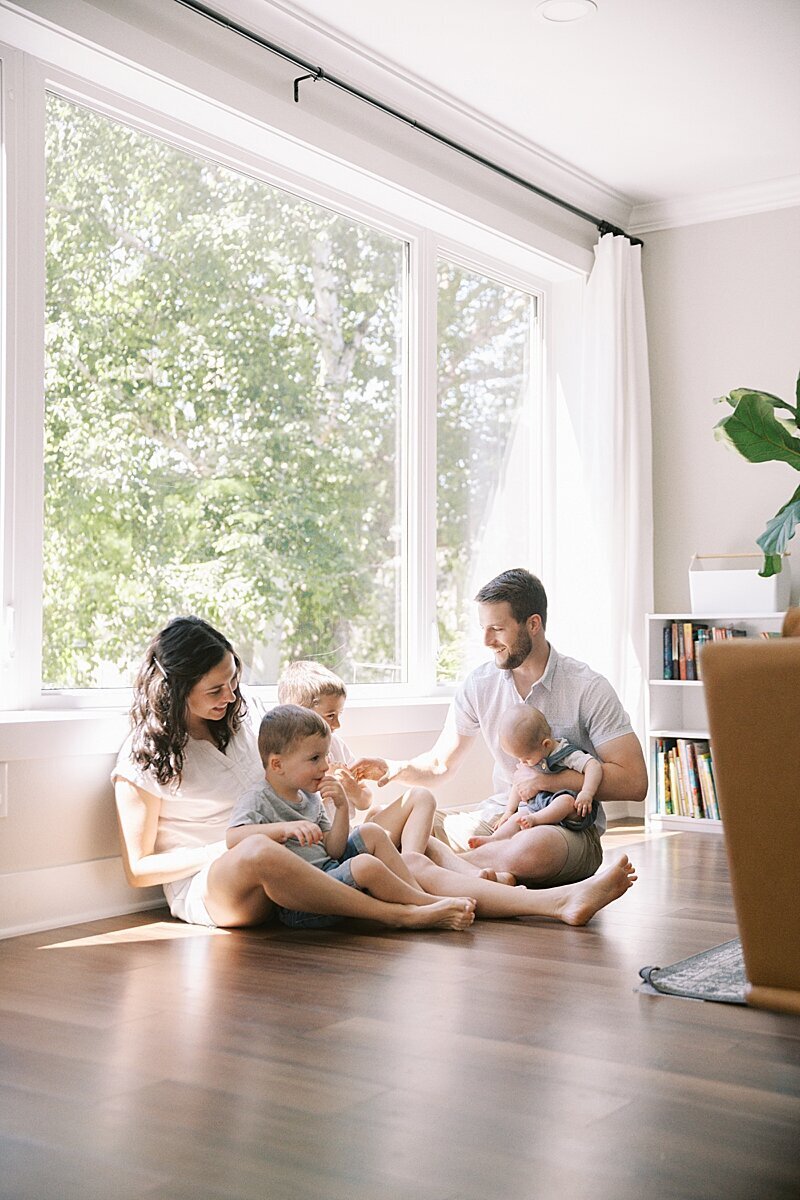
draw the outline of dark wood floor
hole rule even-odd
[[[639,1197],[762,1200],[800,1195],[800,1019],[743,1008],[640,994],[637,990],[639,966],[670,963],[736,935],[722,840],[714,834],[681,834],[642,840],[628,830],[606,836],[608,854],[624,844],[642,874],[634,890],[582,930],[538,922],[479,923],[470,933],[400,934],[355,927],[319,934],[266,930],[214,933],[173,923],[162,910],[0,942],[0,1196],[17,1200],[396,1200],[571,1200]]]

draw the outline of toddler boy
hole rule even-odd
[[[287,703],[265,713],[259,729],[258,745],[266,782],[245,792],[234,808],[226,837],[229,849],[253,834],[270,837],[340,881],[390,903],[439,907],[431,925],[451,929],[465,929],[474,919],[474,901],[463,897],[441,899],[422,891],[384,829],[368,822],[350,834],[347,796],[341,783],[328,773],[329,728],[319,713]],[[290,928],[328,928],[342,918],[278,908],[279,919]],[[330,802],[335,814],[330,821],[321,800]]]

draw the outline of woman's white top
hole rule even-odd
[[[149,770],[144,770],[131,760],[131,736],[127,740],[120,751],[111,781],[122,778],[161,800],[154,852],[159,853],[183,847],[200,847],[224,840],[233,806],[241,794],[263,781],[263,769],[259,758],[256,736],[246,720],[227,745],[224,753],[208,741],[189,738],[184,751],[184,767],[180,783],[160,784]]]

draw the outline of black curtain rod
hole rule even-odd
[[[510,171],[388,105],[270,41],[243,26],[195,0],[174,0],[180,5],[261,47],[299,68],[306,73],[294,80],[294,100],[299,102],[299,84],[306,80],[322,80],[433,139],[441,144],[580,218],[596,226],[601,236],[609,233],[627,238],[633,245],[642,245],[641,240],[626,234],[621,228],[593,215],[542,189]]]

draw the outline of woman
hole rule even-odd
[[[192,923],[228,927],[255,925],[270,919],[276,905],[313,913],[371,920],[396,928],[467,928],[474,917],[552,916],[571,924],[585,924],[598,909],[624,893],[636,877],[627,859],[582,884],[536,892],[446,870],[420,854],[408,856],[423,890],[444,899],[425,906],[389,904],[349,887],[312,866],[269,838],[248,838],[228,851],[225,836],[232,807],[240,794],[263,779],[255,735],[246,720],[246,706],[239,688],[241,663],[227,639],[197,616],[172,619],[149,646],[134,686],[131,735],[120,752],[113,776],[126,875],[132,886],[162,885],[173,916]]]

